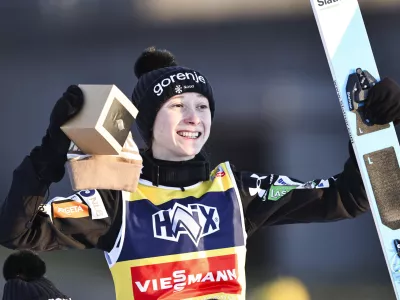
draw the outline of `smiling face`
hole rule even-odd
[[[182,161],[191,159],[200,152],[207,140],[210,134],[211,122],[211,113],[208,100],[203,96],[197,93],[183,93],[183,94],[172,97],[161,107],[154,122],[153,133],[152,150],[154,158],[163,160],[174,161]]]

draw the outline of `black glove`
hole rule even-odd
[[[80,88],[75,85],[71,85],[56,103],[51,113],[49,127],[47,128],[46,135],[43,137],[41,146],[34,148],[30,154],[30,157],[36,172],[40,180],[50,183],[51,182],[57,182],[61,180],[65,173],[64,165],[67,159],[67,155],[71,141],[60,128],[60,127],[80,111],[84,103],[83,94]]]
[[[365,117],[371,121],[374,124],[382,125],[393,121],[396,126],[400,120],[400,88],[395,81],[389,78],[385,78],[377,83],[369,90],[367,100],[365,106]]]

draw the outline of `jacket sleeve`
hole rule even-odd
[[[50,186],[39,179],[34,169],[31,159],[28,155],[14,171],[11,186],[7,197],[1,206],[0,217],[0,245],[10,249],[31,249],[37,251],[46,251],[75,248],[80,249],[98,248],[109,252],[113,246],[120,229],[122,212],[121,201],[121,193],[117,191],[103,190],[96,190],[80,191],[68,197],[55,197],[50,200],[46,200],[46,195]]]
[[[282,175],[264,175],[247,172],[234,171],[244,209],[247,229],[249,236],[262,226],[285,224],[319,222],[326,222],[354,218],[369,209],[369,204],[360,173],[358,167],[353,158],[349,158],[344,166],[343,172],[328,179],[320,179],[304,182]]]

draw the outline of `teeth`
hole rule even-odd
[[[186,132],[180,131],[182,132],[178,132],[179,135],[185,137],[191,138],[194,139],[199,137],[200,133],[198,132]]]

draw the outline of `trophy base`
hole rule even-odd
[[[142,167],[142,161],[117,156],[103,155],[94,155],[83,159],[67,161],[66,166],[69,176],[72,188],[75,191],[83,190],[102,189],[117,190],[131,192],[135,192],[137,187]]]

